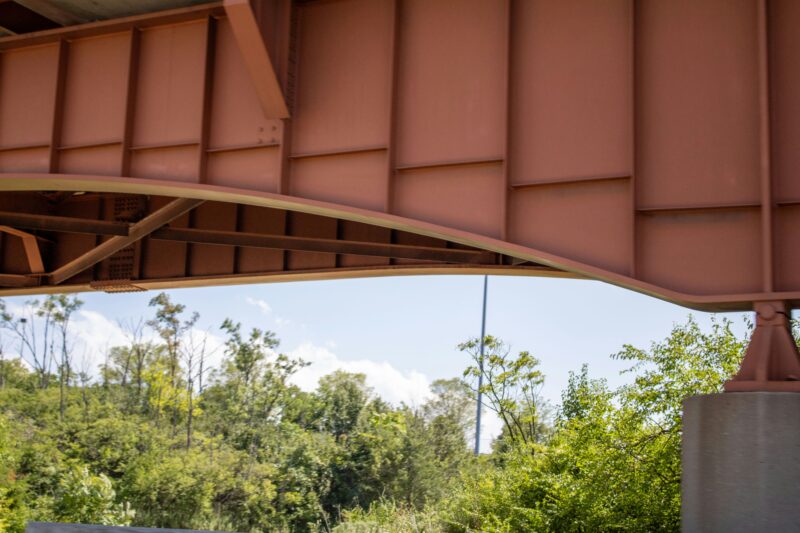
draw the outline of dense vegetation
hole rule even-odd
[[[369,389],[363,375],[335,372],[323,378],[314,392],[303,392],[290,379],[305,363],[280,354],[278,339],[270,331],[246,331],[229,319],[220,326],[227,340],[222,368],[208,368],[205,344],[188,334],[198,318],[162,293],[151,300],[152,318],[131,326],[128,345],[111,347],[99,372],[76,366],[69,321],[82,302],[62,295],[31,302],[23,312],[11,313],[0,299],[0,531],[21,532],[27,520],[208,529],[248,532],[275,531],[396,532],[415,531],[678,531],[679,507],[681,400],[688,395],[717,391],[739,363],[744,343],[723,320],[703,332],[692,319],[646,350],[626,345],[615,357],[631,362],[632,384],[614,390],[590,376],[587,367],[572,375],[559,406],[548,406],[538,394],[544,379],[535,357],[527,352],[514,353],[500,339],[486,337],[486,354],[481,362],[476,338],[460,345],[475,361],[459,378],[434,382],[432,398],[419,407],[387,405]],[[505,428],[489,454],[473,458],[468,442],[474,419],[474,387],[482,372],[485,407],[496,411]],[[21,346],[25,362],[7,355],[12,344]]]

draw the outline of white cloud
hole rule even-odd
[[[265,300],[253,298],[248,296],[245,299],[248,304],[256,307],[260,309],[263,314],[267,315],[272,312],[272,308]]]
[[[383,399],[394,404],[405,403],[411,405],[420,405],[431,395],[428,378],[418,371],[401,372],[387,362],[378,362],[367,360],[349,360],[341,359],[327,347],[317,346],[310,342],[305,342],[287,354],[299,358],[311,364],[301,370],[293,377],[293,382],[303,389],[310,391],[315,389],[320,378],[336,370],[364,374],[368,385]]]
[[[378,362],[363,359],[353,360],[343,359],[330,350],[336,344],[330,341],[324,346],[318,346],[310,342],[305,342],[287,354],[293,357],[298,357],[311,364],[298,372],[293,378],[293,382],[304,390],[309,391],[316,389],[319,379],[336,370],[365,374],[367,383],[383,399],[398,406],[401,402],[413,406],[419,406],[431,397],[430,382],[425,375],[417,371],[401,372],[386,361]],[[491,452],[491,443],[501,433],[502,423],[498,416],[489,409],[484,408],[482,416],[481,453]]]
[[[29,317],[34,307],[26,303],[22,305],[16,303],[12,301],[8,301],[6,304],[6,308],[9,313],[14,315]]]
[[[503,427],[503,423],[497,414],[485,407],[484,408],[482,414],[480,449],[481,453],[487,453],[491,451],[491,445],[493,440],[501,434]],[[474,433],[473,435],[473,444],[474,442]]]
[[[269,303],[262,299],[254,298],[249,296],[245,298],[246,303],[259,309],[264,316],[272,315],[275,323],[278,326],[287,326],[293,323],[291,320],[274,314],[272,308]]]
[[[112,347],[128,344],[129,340],[124,330],[117,324],[98,312],[87,310],[79,310],[70,322],[70,328],[74,338],[73,351],[78,370],[95,374],[99,365],[104,363],[105,354]]]

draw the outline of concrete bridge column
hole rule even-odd
[[[687,533],[700,532],[750,533],[765,532],[800,532],[800,394],[788,392],[740,392],[689,397],[684,403],[682,466],[682,530]]]

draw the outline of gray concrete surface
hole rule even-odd
[[[769,532],[800,532],[800,393],[777,393],[756,392],[717,394],[691,397],[684,401],[682,464],[682,528],[685,533],[704,532],[746,533]]]

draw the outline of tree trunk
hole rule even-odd
[[[60,374],[60,390],[59,394],[60,398],[59,399],[59,417],[62,422],[64,418],[65,404],[65,380],[63,364],[62,363],[62,368]]]
[[[187,434],[186,445],[187,451],[191,446],[192,433],[193,413],[193,384],[191,379],[189,379],[188,390],[188,403],[187,426]]]

